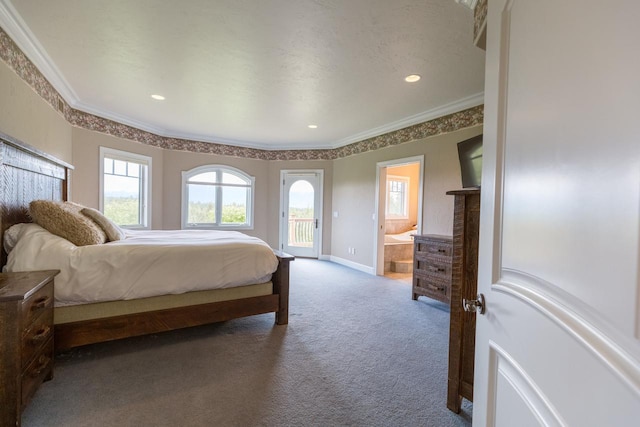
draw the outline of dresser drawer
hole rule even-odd
[[[27,329],[33,321],[42,313],[46,310],[52,308],[54,299],[52,281],[45,285],[27,299],[25,299],[22,305],[22,314],[23,324]]]
[[[426,244],[424,249],[427,254],[443,257],[450,259],[452,255],[452,247],[451,243],[435,241],[429,241],[427,245]]]
[[[22,340],[22,364],[23,368],[28,364],[33,357],[53,335],[53,308],[48,306],[45,310],[24,332]]]
[[[424,258],[429,257],[439,257],[444,259],[451,260],[453,251],[452,248],[452,239],[444,236],[428,235],[424,235],[420,236],[415,236],[414,238],[415,256]]]
[[[416,275],[414,282],[414,291],[421,295],[427,296],[444,302],[448,302],[450,297],[450,282],[445,280],[438,280],[428,276],[422,275]]]
[[[450,282],[452,274],[452,268],[450,260],[431,257],[422,258],[420,257],[416,257],[414,268],[418,271],[418,273],[424,274],[446,281]]]
[[[21,402],[24,407],[27,404],[39,386],[47,377],[51,375],[53,367],[53,359],[54,349],[53,340],[51,337],[45,344],[41,353],[33,359],[24,371],[22,375],[22,389]]]

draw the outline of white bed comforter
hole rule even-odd
[[[52,234],[35,224],[17,224],[18,230],[11,230],[15,240],[4,271],[24,271],[58,269],[62,271],[55,279],[56,306],[71,305],[103,301],[124,300],[201,290],[239,286],[268,281],[277,267],[278,262],[271,248],[262,240],[234,231],[182,230],[126,231],[127,236],[124,240],[98,245],[78,247],[66,240]]]

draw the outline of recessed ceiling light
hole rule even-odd
[[[421,78],[421,76],[416,74],[411,74],[413,75],[408,75],[405,79],[406,82],[413,83],[419,81]]]
[[[165,100],[165,97],[161,95],[155,94],[151,95],[152,98],[156,100]]]
[[[313,124],[309,124],[311,125],[308,125],[308,128],[312,129],[316,129],[318,126]]]

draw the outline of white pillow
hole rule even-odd
[[[8,228],[4,233],[4,241],[3,243],[5,252],[8,254],[11,252],[17,243],[24,225],[24,223],[18,223]]]
[[[116,241],[121,240],[125,238],[125,234],[123,230],[116,224],[99,211],[92,208],[84,207],[80,212],[88,217],[96,223],[106,234],[108,241]]]

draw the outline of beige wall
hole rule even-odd
[[[279,204],[280,192],[279,179],[280,171],[284,169],[323,169],[325,174],[324,187],[324,214],[326,218],[323,233],[323,253],[330,254],[331,222],[330,224],[332,170],[331,161],[268,161],[161,149],[123,139],[86,130],[73,128],[73,162],[75,166],[73,201],[97,208],[99,203],[99,150],[100,146],[146,155],[152,157],[152,227],[156,229],[179,229],[181,225],[181,195],[182,172],[204,165],[223,165],[235,167],[250,175],[255,177],[254,217],[254,226],[252,230],[241,230],[245,233],[261,238],[273,247],[277,247],[279,240]]]
[[[463,130],[336,160],[333,165],[333,189],[332,210],[338,213],[338,217],[332,220],[332,255],[339,258],[368,267],[373,267],[375,232],[375,223],[372,216],[375,212],[376,182],[377,163],[387,161],[420,155],[424,155],[424,183],[422,221],[422,233],[452,235],[453,197],[445,195],[446,191],[461,189],[461,182],[456,143],[482,133],[482,125]],[[348,254],[348,247],[355,248],[355,254]]]
[[[0,61],[0,132],[8,135],[69,163],[73,163],[72,154],[72,128],[60,113],[56,111],[11,70],[4,62]]]
[[[179,229],[181,225],[181,195],[182,172],[204,165],[223,165],[235,167],[250,175],[255,177],[254,214],[255,214],[253,230],[242,230],[244,233],[261,238],[274,248],[278,246],[279,236],[280,171],[287,169],[324,169],[324,199],[323,254],[330,254],[331,244],[331,207],[332,161],[269,161],[178,151],[164,150],[127,140],[83,129],[73,128],[73,163],[76,168],[73,175],[74,185],[72,199],[78,203],[97,208],[99,203],[99,150],[100,146],[146,155],[152,157],[152,229]]]

